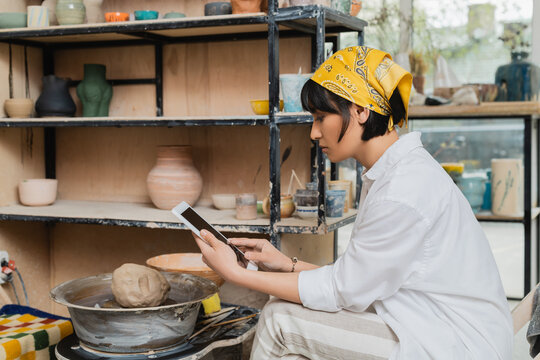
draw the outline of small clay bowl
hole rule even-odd
[[[118,22],[129,21],[129,13],[121,12],[109,12],[105,13],[105,18],[107,22]]]
[[[4,108],[7,115],[11,118],[30,118],[32,114],[34,103],[32,99],[20,98],[14,99],[6,99],[4,103]]]
[[[168,12],[170,13],[166,13],[163,17],[164,19],[168,19],[183,18],[187,16],[183,13],[177,12]]]
[[[18,28],[27,27],[27,14],[23,12],[6,12],[4,13],[0,13],[0,28]],[[7,0],[8,2],[13,0]]]
[[[232,7],[230,2],[213,2],[205,4],[204,8],[204,12],[205,16],[225,15],[233,13],[232,12]]]
[[[158,11],[148,10],[138,10],[134,11],[135,20],[154,20],[158,18],[159,13]]]
[[[153,257],[146,260],[147,266],[162,271],[183,273],[190,274],[206,278],[214,282],[219,287],[224,283],[224,279],[222,278],[202,261],[202,253],[173,253],[171,254],[166,254]]]
[[[268,115],[269,113],[269,101],[267,100],[252,100],[250,101],[252,109],[256,115]],[[279,110],[282,111],[283,109],[284,104],[283,100],[280,100],[279,105]]]
[[[57,194],[57,189],[58,181],[55,179],[27,179],[21,181],[18,186],[20,202],[24,205],[31,206],[44,206],[49,205],[55,202]]]
[[[234,194],[214,194],[213,193],[212,198],[213,203],[216,208],[221,210],[226,209],[235,209],[236,205],[236,195]]]

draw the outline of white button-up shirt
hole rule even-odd
[[[513,339],[512,321],[498,271],[488,242],[465,197],[442,168],[423,147],[418,131],[400,137],[362,177],[363,182],[361,200],[350,243],[342,256],[334,264],[299,273],[299,294],[303,305],[312,309],[334,312],[343,309],[361,312],[373,304],[377,313],[397,335],[400,343],[390,359],[479,359],[511,359]]]

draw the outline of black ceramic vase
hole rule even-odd
[[[36,112],[39,117],[58,116],[73,117],[76,111],[76,106],[69,92],[68,85],[68,80],[51,75],[43,76],[43,89],[41,94],[36,102],[35,108]]]

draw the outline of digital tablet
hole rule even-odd
[[[191,230],[199,237],[202,239],[199,232],[204,229],[210,232],[219,240],[230,246],[234,251],[239,261],[248,269],[253,270],[257,270],[258,268],[256,264],[246,259],[244,253],[236,246],[228,242],[228,239],[205,220],[186,202],[182,202],[172,209],[172,213],[177,217]]]

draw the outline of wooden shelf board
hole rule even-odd
[[[513,222],[521,222],[525,219],[523,216],[515,217],[504,216],[494,215],[488,211],[482,211],[476,214],[476,218],[480,221],[490,221]],[[536,207],[531,209],[531,220],[536,219],[540,214],[540,207]]]
[[[155,208],[152,204],[144,203],[132,203],[62,200],[57,200],[52,206],[30,207],[17,204],[4,207],[0,207],[0,220],[14,220],[59,222],[155,228],[174,229],[188,229],[169,211]],[[235,210],[218,210],[212,207],[204,206],[195,206],[196,211],[220,231],[227,232],[258,233],[269,233],[269,217],[261,214],[256,220],[238,220],[235,216]],[[287,218],[278,223],[277,227],[283,232],[290,233],[302,233],[311,234],[329,232],[336,226],[353,221],[356,214],[354,209],[341,218],[328,218],[327,228],[318,229],[315,220],[307,220],[296,217]]]
[[[38,28],[22,28],[0,29],[0,40],[19,40],[37,43],[57,43],[96,42],[135,40],[145,39],[140,36],[142,32],[173,39],[176,38],[206,36],[230,34],[243,34],[263,33],[268,31],[268,17],[265,12],[257,13],[190,17],[171,19],[163,19],[140,21],[112,22],[71,25],[61,25]],[[309,10],[322,9],[328,14],[325,21],[328,28],[342,28],[346,22],[351,29],[362,29],[366,25],[365,21],[341,14],[334,10],[312,5]],[[309,12],[305,10],[300,17],[308,17],[296,19],[292,21],[308,28],[315,28],[317,19],[309,17]],[[280,24],[279,29],[284,32],[292,30],[290,26]],[[288,11],[283,8],[279,11]]]
[[[531,101],[527,102],[488,102],[477,105],[423,106],[411,106],[409,109],[409,119],[422,118],[443,118],[476,117],[487,117],[491,116],[496,117],[505,117],[529,115],[535,115],[540,114],[540,102]]]
[[[105,41],[141,39],[135,35],[130,35],[130,32],[147,32],[171,37],[199,36],[228,33],[250,33],[256,31],[267,31],[267,17],[265,13],[253,13],[251,14],[243,14],[212,16],[189,17],[176,19],[164,19],[140,21],[113,22],[72,25],[60,25],[41,28],[26,28],[4,29],[0,30],[0,39],[6,37],[46,43],[56,43],[86,41]]]
[[[72,126],[169,126],[204,125],[266,125],[268,121],[269,117],[265,115],[252,115],[250,116],[182,116],[152,117],[61,117],[39,118],[29,118],[25,119],[17,118],[6,118],[0,119],[0,127],[12,127],[53,126],[57,127]]]

